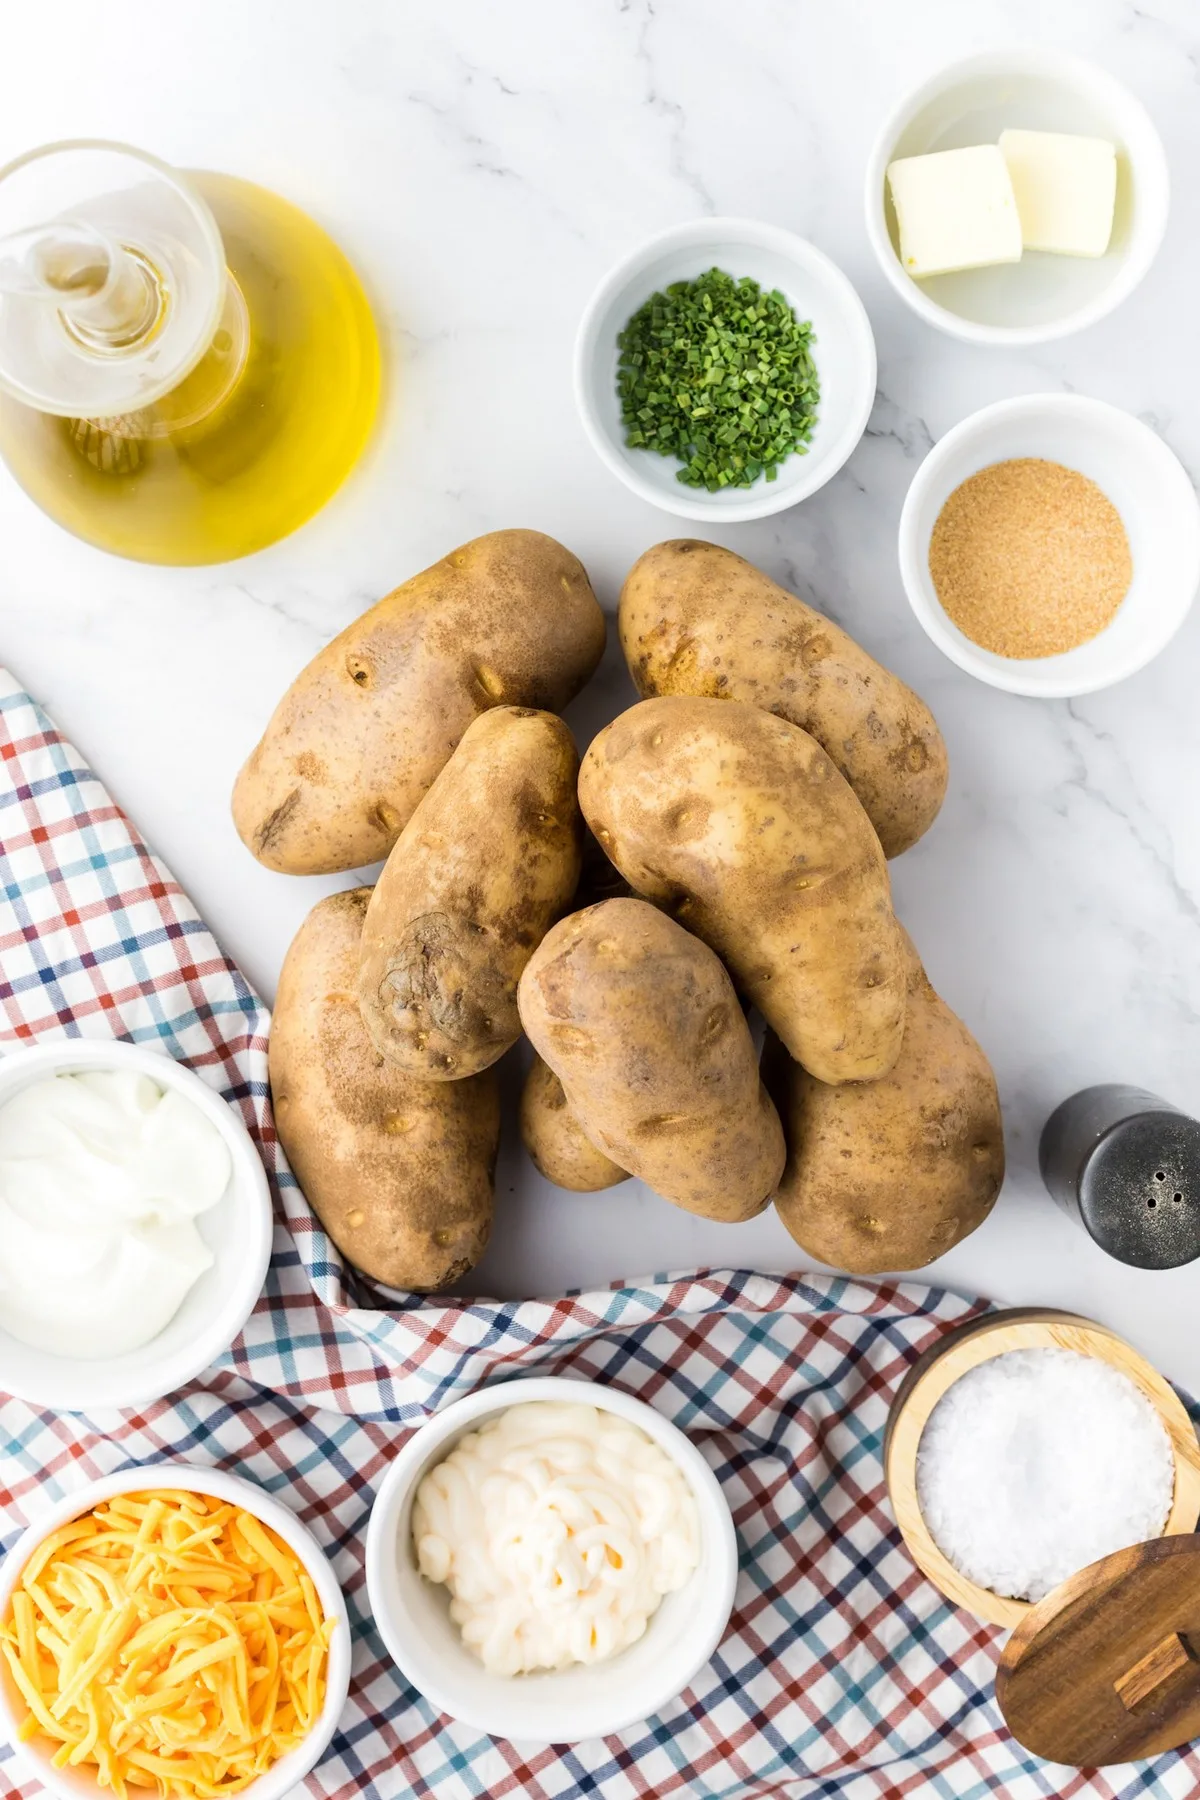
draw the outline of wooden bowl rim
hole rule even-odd
[[[1057,1347],[1095,1355],[1132,1378],[1157,1410],[1170,1439],[1175,1467],[1174,1494],[1163,1537],[1193,1532],[1200,1514],[1200,1447],[1189,1414],[1168,1382],[1144,1357],[1110,1328],[1072,1313],[1047,1309],[1015,1309],[981,1316],[954,1329],[919,1360],[902,1385],[889,1415],[884,1446],[885,1477],[892,1509],[905,1544],[919,1568],[946,1598],[989,1623],[1015,1629],[1038,1603],[1004,1597],[973,1582],[959,1572],[939,1548],[925,1524],[917,1499],[916,1458],[923,1429],[938,1401],[961,1376],[992,1358],[1015,1349]]]

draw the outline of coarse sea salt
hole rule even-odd
[[[1155,1409],[1130,1377],[1095,1356],[1049,1347],[1003,1353],[961,1376],[936,1405],[922,1433],[917,1456],[917,1495],[924,1521],[943,1554],[967,1578],[1004,1596],[1037,1601],[1077,1570],[1124,1547],[1161,1536],[1173,1499],[1174,1461],[1168,1435]]]

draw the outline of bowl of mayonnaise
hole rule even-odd
[[[629,1395],[596,1382],[562,1377],[533,1377],[494,1384],[444,1408],[409,1437],[388,1468],[371,1514],[366,1551],[367,1592],[381,1637],[400,1671],[439,1711],[487,1734],[521,1742],[574,1743],[609,1735],[654,1715],[684,1692],[710,1659],[729,1624],[738,1570],[737,1542],[728,1505],[702,1451],[670,1419]]]
[[[272,1206],[264,1165],[246,1128],[233,1108],[198,1075],[166,1053],[121,1041],[75,1039],[13,1051],[0,1058],[0,1389],[32,1404],[61,1411],[140,1407],[179,1389],[228,1349],[246,1322],[262,1289],[271,1250]]]

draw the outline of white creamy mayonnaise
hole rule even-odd
[[[195,1217],[220,1200],[230,1177],[230,1153],[218,1128],[189,1100],[136,1072],[117,1070],[53,1075],[28,1084],[0,1107],[0,1326],[31,1347],[66,1356],[100,1360],[146,1345],[172,1318],[195,1282],[214,1260],[195,1225]]]
[[[663,1596],[683,1586],[699,1562],[700,1534],[696,1504],[686,1479],[674,1461],[642,1430],[614,1414],[583,1403],[530,1402],[515,1405],[465,1438],[421,1480],[413,1506],[412,1533],[420,1572],[452,1593],[450,1613],[466,1644],[492,1673],[507,1675],[602,1661],[640,1639]]]

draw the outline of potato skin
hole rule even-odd
[[[359,867],[385,858],[419,802],[477,714],[503,703],[560,711],[584,686],[603,655],[606,622],[581,563],[557,541],[538,532],[506,529],[477,538],[394,590],[334,639],[305,668],[286,692],[235,783],[232,815],[243,842],[266,867],[290,874],[328,873]]]
[[[872,1080],[886,1074],[900,1055],[905,1005],[905,962],[883,852],[864,810],[817,741],[799,728],[743,702],[665,696],[636,704],[597,736],[583,759],[579,792],[585,818],[610,856],[638,893],[666,908],[714,949],[797,1061],[822,1081]]]
[[[665,541],[644,553],[627,576],[619,601],[619,627],[622,646],[634,682],[643,697],[680,694],[738,700],[754,704],[805,729],[818,740],[862,802],[889,859],[908,849],[930,827],[942,804],[949,774],[945,744],[929,709],[905,684],[877,663],[841,628],[731,551],[697,539]]]
[[[761,1081],[750,1033],[728,976],[716,955],[663,913],[638,899],[612,899],[563,919],[544,939],[523,974],[518,992],[522,1022],[535,1048],[557,1077],[586,1136],[616,1163],[686,1210],[714,1219],[738,1222],[762,1211],[781,1174],[785,1152],[779,1117]]]
[[[521,1035],[515,994],[521,971],[546,931],[570,905],[580,873],[582,828],[576,793],[578,757],[569,728],[552,713],[498,706],[477,718],[415,812],[388,858],[366,914],[357,992],[367,1032],[377,1050],[409,1074],[429,1080],[456,1081],[493,1064]]]
[[[355,998],[359,943],[370,890],[356,889],[326,897],[311,910],[284,960],[269,1042],[269,1074],[279,1141],[313,1210],[343,1255],[373,1280],[402,1290],[433,1291],[447,1287],[472,1267],[487,1245],[493,1206],[493,1176],[500,1132],[500,1103],[495,1075],[489,1072],[460,1083],[435,1085],[415,1080],[377,1056],[367,1037]]]
[[[520,1132],[528,1154],[539,1172],[558,1187],[577,1192],[592,1192],[607,1189],[628,1179],[628,1174],[589,1140],[568,1101],[561,1081],[536,1053],[523,1087],[520,1104]]]
[[[809,1254],[837,1268],[861,1274],[918,1269],[941,1255],[984,1222],[1002,1186],[1005,1162],[1001,1113],[994,1075],[979,1045],[931,985],[908,938],[909,1002],[902,1055],[894,1070],[878,1082],[830,1087],[816,1081],[775,1045],[767,1058],[769,1081],[785,1120],[790,1156],[775,1202],[779,1215],[793,1238]]]

